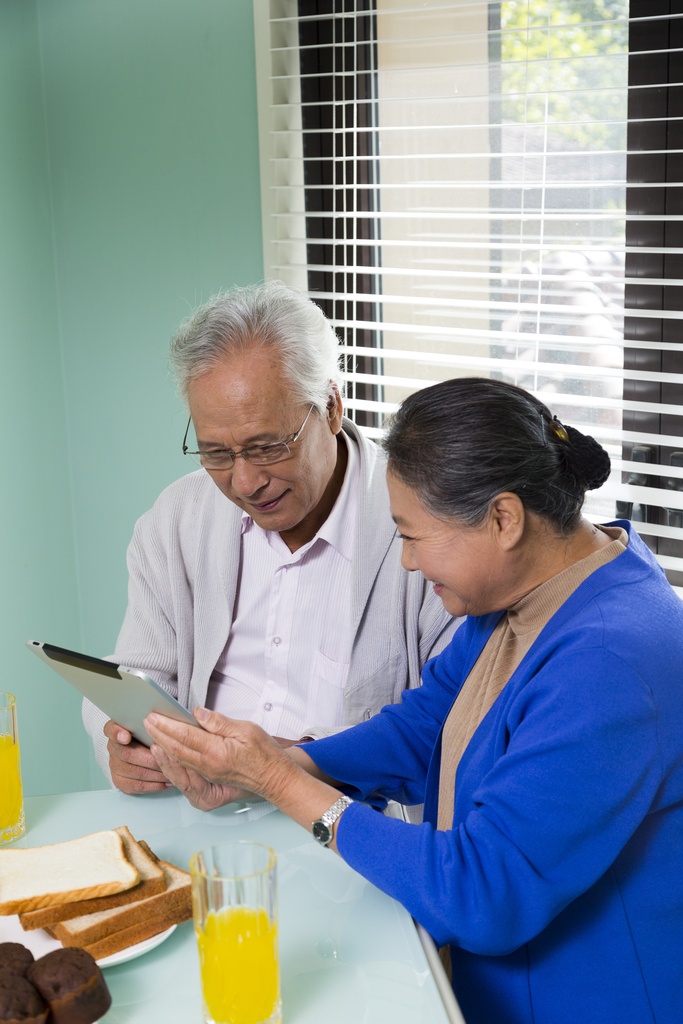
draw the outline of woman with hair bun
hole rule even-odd
[[[258,727],[197,709],[205,733],[156,717],[149,725],[162,769],[183,789],[185,771],[198,772],[213,785],[244,787],[274,802],[380,888],[400,900],[442,947],[467,1024],[675,1024],[683,1020],[683,608],[650,552],[628,521],[596,527],[580,515],[586,491],[606,481],[610,459],[594,440],[559,422],[542,403],[520,388],[493,379],[454,379],[414,394],[400,407],[386,438],[392,511],[403,541],[403,565],[428,577],[450,613],[468,616],[447,649],[424,667],[423,685],[370,720],[334,736],[282,752]],[[424,824],[415,825],[375,813],[371,807],[389,799],[425,805]]]

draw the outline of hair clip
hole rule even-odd
[[[550,426],[556,437],[562,441],[567,442],[569,441],[569,437],[565,428],[556,416],[553,416],[550,422]]]

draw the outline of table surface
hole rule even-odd
[[[190,856],[201,848],[229,839],[250,839],[272,846],[278,854],[280,951],[284,1024],[423,1024],[448,1024],[448,1018],[410,915],[400,904],[374,887],[334,853],[317,845],[308,833],[268,804],[236,804],[210,812],[197,811],[176,791],[131,798],[115,790],[26,798],[27,834],[16,846],[34,846],[57,842],[125,824],[137,839],[145,839],[158,856],[187,870]],[[198,958],[192,922],[185,922],[166,942],[140,958],[104,970],[114,1003],[102,1021],[111,1024],[202,1024]]]

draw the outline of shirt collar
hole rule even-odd
[[[359,474],[359,455],[355,444],[342,430],[341,435],[348,449],[348,460],[343,483],[333,509],[316,536],[330,544],[348,561],[352,560],[355,532]]]
[[[295,554],[302,553],[320,539],[331,545],[348,561],[352,560],[355,531],[360,468],[360,461],[356,443],[342,429],[341,436],[347,447],[348,459],[344,479],[337,499],[328,517],[312,540]],[[268,539],[272,531],[266,531],[259,527],[246,511],[242,511],[241,533],[254,529],[261,532]]]

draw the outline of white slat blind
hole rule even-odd
[[[682,186],[627,181],[629,76],[629,0],[431,0],[426,4],[393,0],[256,0],[257,23],[271,50],[268,61],[262,44],[260,80],[266,274],[305,290],[328,309],[346,344],[349,414],[371,416],[368,434],[380,435],[382,419],[412,390],[457,375],[490,375],[513,381],[541,397],[561,419],[596,437],[612,455],[613,473],[602,489],[591,496],[586,510],[595,519],[614,518],[616,503],[632,517],[655,549],[665,540],[675,554],[659,554],[674,583],[683,583],[683,482],[683,458],[668,466],[673,449],[683,450],[683,432],[642,429],[628,413],[680,416],[677,392],[683,374],[650,368],[650,352],[683,352],[680,340],[650,340],[649,321],[680,320],[680,308],[628,308],[630,336],[624,341],[625,298],[643,279],[626,277],[628,252],[683,253],[683,249],[626,245],[626,225],[663,219],[659,213],[631,212],[634,190]],[[654,403],[633,396],[633,381],[659,387]],[[321,84],[316,102],[302,88],[302,68],[307,84],[314,73]],[[665,445],[666,467],[638,460]],[[682,285],[670,277],[652,285]]]

